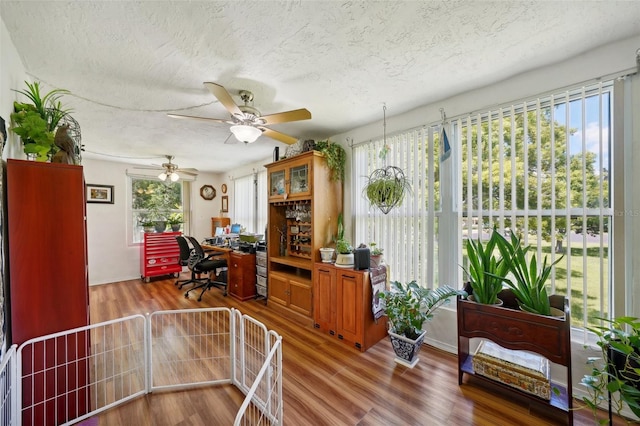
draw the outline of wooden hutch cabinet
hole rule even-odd
[[[211,236],[215,236],[216,228],[220,228],[218,227],[225,228],[231,225],[231,221],[229,217],[211,217]]]
[[[304,324],[312,325],[313,301],[314,263],[320,261],[319,249],[330,243],[337,230],[337,218],[342,209],[342,182],[331,180],[331,173],[322,154],[316,151],[309,151],[293,157],[267,164],[269,200],[268,223],[268,304],[283,314]]]
[[[369,272],[365,270],[355,270],[351,268],[341,268],[331,264],[321,263],[316,263],[314,270],[314,327],[333,336],[353,346],[361,351],[365,351],[387,335],[387,317],[382,317],[375,321],[372,311],[372,290],[369,280]]]

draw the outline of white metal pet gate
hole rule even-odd
[[[145,316],[137,315],[58,333],[30,340],[17,349],[14,345],[6,355],[0,370],[0,426],[18,425],[64,425],[76,423],[150,392],[161,390],[175,390],[207,385],[234,385],[246,395],[235,417],[234,425],[281,425],[283,412],[282,399],[282,338],[254,319],[234,309],[211,308],[153,312]]]

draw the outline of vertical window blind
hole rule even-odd
[[[611,304],[611,239],[609,231],[613,224],[612,192],[613,164],[611,157],[613,146],[613,82],[607,81],[481,112],[460,116],[447,122],[446,129],[453,153],[445,163],[440,162],[441,124],[435,124],[398,133],[383,140],[370,141],[353,146],[352,170],[355,235],[354,245],[375,241],[384,251],[385,262],[390,266],[390,279],[405,282],[415,279],[423,287],[437,287],[441,277],[460,277],[446,283],[458,287],[467,278],[453,272],[466,262],[464,239],[472,238],[488,239],[494,226],[505,236],[515,232],[524,243],[532,245],[538,258],[548,257],[549,264],[562,256],[550,279],[550,293],[569,295],[574,325],[585,327],[595,324],[595,318],[608,316]],[[401,167],[412,182],[413,190],[406,197],[403,204],[385,215],[363,197],[362,191],[371,172],[387,165]],[[385,161],[379,155],[385,143],[391,149]],[[451,179],[440,176],[443,170],[451,171]]]
[[[416,280],[420,286],[431,288],[438,286],[438,237],[438,219],[440,212],[439,144],[440,126],[432,126],[412,130],[389,136],[384,140],[375,140],[355,146],[353,154],[354,209],[355,219],[354,245],[376,242],[378,247],[384,249],[384,261],[389,267],[389,279],[404,282]],[[393,209],[386,215],[373,205],[361,194],[368,177],[374,170],[386,166],[400,167],[411,182],[412,190],[406,194],[402,205]],[[380,153],[386,144],[389,150],[385,158],[381,158]]]

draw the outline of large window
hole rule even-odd
[[[553,270],[550,282],[551,292],[569,296],[574,325],[588,325],[595,317],[606,316],[609,311],[610,278],[609,273],[610,244],[609,231],[612,219],[610,184],[610,136],[612,84],[601,85],[570,91],[520,104],[459,118],[452,124],[460,149],[459,198],[463,238],[488,238],[494,225],[504,234],[516,232],[525,243],[537,248],[537,258],[547,256],[550,262],[563,257]]]
[[[591,326],[597,318],[610,314],[612,287],[611,270],[612,246],[609,232],[613,227],[612,171],[613,84],[609,82],[564,92],[450,120],[445,126],[453,153],[445,162],[440,162],[441,123],[407,131],[385,138],[390,151],[385,164],[378,156],[385,142],[381,139],[354,146],[353,160],[355,244],[375,241],[385,249],[384,258],[390,266],[390,279],[404,281],[416,279],[421,286],[431,287],[446,283],[458,286],[465,279],[459,266],[465,263],[464,242],[466,238],[488,238],[494,226],[505,235],[514,232],[521,236],[524,242],[536,248],[538,257],[546,255],[551,263],[562,256],[562,260],[555,266],[550,282],[552,292],[570,296],[573,325]],[[413,192],[406,197],[402,206],[385,215],[361,196],[362,188],[372,170],[387,164],[401,167],[413,182]]]
[[[170,216],[180,215],[184,222],[185,218],[183,207],[183,182],[163,182],[158,179],[142,177],[130,177],[131,189],[131,215],[132,243],[138,243],[142,241],[142,224],[146,222],[166,220]]]
[[[421,285],[430,288],[439,286],[438,262],[439,258],[438,229],[441,210],[439,156],[440,126],[416,129],[390,136],[385,139],[359,145],[354,148],[354,183],[356,196],[354,202],[355,222],[355,238],[354,245],[376,243],[378,247],[384,249],[384,260],[389,266],[391,279],[404,282],[415,280]],[[371,206],[361,194],[363,187],[372,171],[385,166],[395,166],[402,169],[411,182],[412,190],[406,194],[402,205],[385,214],[375,206]],[[388,152],[385,157],[380,155],[383,149]]]
[[[266,178],[267,174],[266,169],[261,171],[245,176],[234,179],[234,222],[241,224],[246,231],[258,234],[264,234],[267,222],[267,189]]]

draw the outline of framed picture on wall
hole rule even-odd
[[[86,197],[87,203],[93,203],[114,204],[114,186],[110,185],[86,184]]]
[[[222,196],[221,201],[221,212],[225,212],[224,213],[228,212],[228,196]]]

